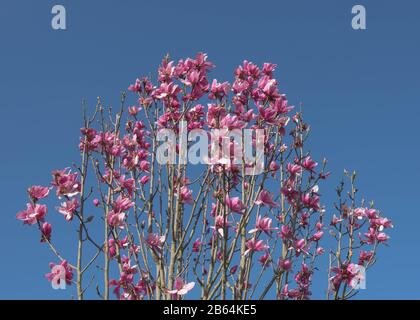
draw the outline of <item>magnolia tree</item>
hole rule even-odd
[[[55,289],[75,284],[78,299],[83,299],[88,289],[103,299],[110,299],[114,293],[117,299],[184,299],[306,299],[310,298],[313,275],[321,258],[328,262],[328,268],[324,276],[328,286],[326,298],[347,299],[353,296],[364,282],[364,271],[374,264],[378,247],[387,242],[388,236],[382,231],[392,226],[391,221],[381,216],[378,210],[358,199],[354,173],[345,172],[347,183],[342,182],[337,189],[338,199],[333,208],[336,212],[328,215],[321,201],[319,184],[329,176],[325,160],[319,165],[304,148],[311,129],[300,112],[294,112],[273,75],[275,65],[267,62],[261,67],[245,60],[234,72],[233,83],[210,80],[209,73],[215,66],[200,52],[195,59],[188,58],[175,63],[166,56],[159,67],[155,84],[150,78],[137,79],[128,89],[138,103],[126,107],[126,96],[122,93],[121,106],[116,114],[109,108],[105,108],[100,99],[89,117],[85,111],[79,146],[81,157],[79,165],[52,172],[51,186],[33,186],[28,189],[29,201],[25,210],[18,213],[16,217],[25,224],[39,229],[42,243],[51,249],[57,260],[50,264],[51,272],[45,275]],[[56,197],[58,212],[71,231],[76,227],[74,262],[66,258],[67,245],[62,251],[56,247],[44,197]],[[328,248],[321,245],[325,234],[330,238]]]

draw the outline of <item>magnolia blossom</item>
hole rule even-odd
[[[38,186],[30,186],[32,187],[28,188],[28,192],[33,201],[37,201],[39,200],[47,197],[50,191],[50,188],[46,187]]]
[[[259,214],[257,217],[256,226],[255,228],[250,230],[249,232],[250,234],[255,233],[259,231],[263,232],[269,235],[270,235],[272,230],[276,230],[279,228],[273,228],[271,227],[272,223],[272,219],[267,217],[261,218],[261,216]]]
[[[65,281],[67,285],[71,285],[72,283],[73,277],[73,273],[72,269],[66,260],[64,260],[59,264],[60,268],[53,268],[58,265],[54,263],[50,263],[49,266],[51,270],[52,271],[44,276],[51,282],[52,281],[57,281],[57,284],[60,284],[61,278]]]
[[[51,224],[47,223],[49,222],[45,222],[40,226],[42,236],[41,237],[41,242],[51,241],[50,240],[51,238],[52,228]]]
[[[269,246],[264,244],[263,240],[257,240],[254,238],[252,238],[246,242],[246,245],[247,249],[244,253],[244,255],[246,255],[251,252],[260,251],[268,250]]]
[[[57,196],[61,197],[63,196],[72,197],[79,193],[81,186],[78,180],[78,173],[71,173],[71,169],[70,171],[69,168],[66,168],[62,170],[56,170],[52,172],[53,178],[52,185],[56,188],[57,192]]]
[[[36,204],[31,204],[27,203],[27,209],[18,213],[15,217],[20,220],[25,224],[31,225],[35,224],[39,221],[43,221],[43,220],[47,213],[47,209],[46,205]]]
[[[147,239],[146,240],[147,245],[152,249],[157,251],[160,252],[161,252],[166,239],[165,236],[160,236],[156,234],[149,234]]]
[[[230,198],[229,195],[226,195],[225,201],[227,206],[231,211],[242,214],[246,209],[246,207],[243,203],[239,198],[240,197],[234,197]]]
[[[186,294],[194,288],[195,284],[195,282],[185,283],[183,279],[178,277],[175,281],[174,289],[172,290],[167,290],[168,293],[181,296]]]
[[[278,207],[278,205],[277,203],[273,201],[273,195],[269,192],[266,190],[262,190],[259,195],[258,199],[254,202],[256,203],[254,204],[266,206],[265,205],[272,207]]]
[[[188,189],[188,187],[184,186],[182,186],[180,191],[180,195],[182,203],[184,203],[192,205],[194,202],[194,200],[192,196],[192,190]]]
[[[79,203],[77,198],[75,197],[68,201],[62,203],[61,206],[57,209],[60,213],[64,215],[64,216],[67,221],[71,221],[73,218],[73,217],[79,206]]]

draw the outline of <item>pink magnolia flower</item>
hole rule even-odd
[[[118,180],[121,187],[123,189],[127,190],[127,192],[130,196],[132,195],[135,188],[135,181],[133,178],[125,179],[125,175],[122,175]]]
[[[282,291],[281,295],[284,297],[285,297],[293,299],[298,298],[300,295],[300,293],[298,289],[289,289],[289,284],[285,284]]]
[[[135,116],[137,115],[140,110],[141,112],[141,107],[134,106],[130,106],[128,109],[128,111],[131,116]]]
[[[315,211],[319,211],[321,210],[320,203],[320,198],[318,195],[309,193],[308,194],[302,195],[302,201],[305,206]]]
[[[319,241],[322,237],[324,233],[323,231],[318,231],[312,236],[311,240],[314,241]]]
[[[140,79],[136,79],[135,84],[133,84],[128,87],[128,91],[136,92],[140,93],[141,91],[141,81]]]
[[[271,263],[271,257],[269,253],[267,252],[259,258],[258,261],[263,267],[265,269],[269,267]]]
[[[209,97],[209,99],[222,99],[223,97],[228,95],[230,88],[230,86],[228,82],[218,83],[216,79],[214,79],[211,86]]]
[[[245,211],[246,207],[243,203],[239,198],[240,197],[234,197],[230,198],[229,195],[226,195],[225,201],[227,206],[231,211],[242,214]]]
[[[181,296],[186,294],[194,288],[195,284],[195,282],[185,283],[183,279],[178,277],[175,281],[174,289],[173,290],[169,290],[167,291],[168,293]]]
[[[71,221],[73,218],[73,217],[79,206],[79,203],[77,198],[75,197],[70,200],[63,202],[59,208],[57,208],[58,212],[59,212],[64,215],[64,216],[67,221]]]
[[[248,232],[251,234],[259,231],[263,232],[269,235],[270,235],[272,230],[276,230],[279,228],[273,228],[271,227],[272,223],[272,219],[268,217],[261,218],[261,216],[257,214],[256,227]]]
[[[194,243],[193,242],[193,247],[192,252],[196,252],[194,253],[200,252],[202,244],[203,243],[199,240],[201,239],[196,239]]]
[[[265,205],[272,207],[278,207],[278,205],[277,203],[273,201],[273,194],[272,194],[266,190],[262,190],[259,195],[258,199],[254,202],[256,203],[254,204],[266,206]]]
[[[44,218],[47,213],[47,209],[46,205],[35,204],[31,204],[27,203],[27,209],[18,213],[15,217],[20,220],[25,224],[31,225],[35,224],[39,221],[43,221]]]
[[[246,242],[246,245],[247,249],[244,253],[244,255],[246,255],[251,252],[262,251],[266,250],[270,247],[269,246],[264,244],[263,240],[257,240],[254,238],[252,238]]]
[[[290,239],[291,239],[293,235],[293,231],[292,230],[289,226],[283,225],[282,224],[280,232],[280,236],[283,240]]]
[[[360,220],[367,216],[366,213],[366,209],[364,208],[355,208],[354,210],[350,212],[350,215],[354,215],[356,218]]]
[[[184,186],[182,186],[180,192],[181,201],[182,203],[186,203],[192,205],[194,202],[194,200],[192,196],[192,190],[188,189],[188,187]]]
[[[353,280],[359,273],[359,268],[354,264],[353,263],[347,264],[344,263],[341,267],[333,267],[332,266],[331,271],[336,274],[330,278],[330,280],[335,290],[337,290],[342,282],[348,283],[346,284],[350,286],[351,286]]]
[[[272,171],[277,171],[280,167],[281,166],[274,161],[273,161],[271,162],[270,162],[269,166],[269,170]]]
[[[148,175],[146,175],[142,177],[139,181],[142,185],[144,185],[148,183],[150,179],[150,176]]]
[[[69,266],[67,261],[63,260],[59,265],[63,268],[53,268],[57,265],[54,263],[50,263],[49,266],[51,270],[52,271],[44,276],[51,282],[56,280],[59,285],[61,280],[63,278],[67,285],[72,285],[73,273],[72,268]],[[64,271],[65,274],[60,274]]]
[[[117,213],[118,213],[129,210],[130,208],[134,206],[134,202],[133,202],[128,198],[122,196],[122,195],[118,195],[120,196],[114,201],[113,206],[113,210]]]
[[[41,227],[41,242],[51,241],[50,240],[51,238],[52,228],[51,224],[47,223],[49,222],[44,222]]]
[[[300,239],[299,239],[295,241],[294,240],[293,247],[295,251],[295,255],[298,256],[302,253],[308,255],[307,248],[306,250],[307,243],[305,239],[304,238]]]
[[[50,191],[50,188],[46,187],[38,186],[30,186],[32,187],[28,188],[28,192],[31,198],[35,202],[39,200],[47,197]]]
[[[292,266],[292,262],[288,259],[279,259],[278,263],[278,267],[279,271],[286,271],[291,270]]]
[[[314,171],[312,170],[319,164],[317,163],[316,162],[312,160],[310,156],[309,156],[305,158],[302,164],[302,168],[303,167],[308,170],[310,171]]]
[[[93,204],[96,208],[97,207],[100,205],[100,201],[96,198],[94,199],[93,200]]]
[[[299,164],[294,164],[288,163],[286,168],[290,175],[293,176],[297,175],[301,173],[301,166],[297,165]]]
[[[229,115],[224,116],[220,121],[220,127],[225,128],[229,129],[227,130],[242,129],[246,127],[246,123],[243,121],[237,116],[228,114]]]
[[[230,226],[230,222],[227,220],[227,216],[224,217],[223,214],[221,214],[215,216],[215,225],[210,227],[212,229],[216,230],[221,237],[224,237],[224,231],[225,227],[227,230]]]
[[[80,184],[77,179],[78,175],[77,173],[71,173],[71,169],[70,171],[68,167],[62,170],[56,170],[52,172],[53,178],[52,184],[57,190],[57,196],[61,197],[64,196],[72,197],[79,193],[81,188]]]
[[[151,233],[153,234],[149,234],[147,239],[146,240],[147,245],[153,250],[155,250],[159,252],[161,252],[166,239],[165,236],[161,236]]]
[[[112,210],[108,212],[107,221],[110,226],[119,227],[120,229],[124,229],[124,224],[126,216],[126,213],[124,212],[116,212],[113,210]]]

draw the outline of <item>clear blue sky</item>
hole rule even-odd
[[[1,219],[0,298],[69,298],[68,292],[56,292],[42,276],[48,271],[48,263],[54,260],[48,249],[40,245],[37,231],[22,226],[15,218],[15,213],[24,208],[26,200],[25,189],[32,184],[47,184],[50,180],[50,171],[70,164],[78,156],[77,143],[80,125],[80,100],[85,97],[92,106],[99,95],[109,104],[117,104],[119,94],[135,77],[153,72],[167,51],[175,59],[191,56],[200,51],[207,52],[217,68],[213,73],[218,79],[231,81],[233,68],[245,59],[258,63],[268,61],[278,64],[277,73],[282,89],[294,105],[303,102],[306,117],[313,127],[311,146],[319,160],[323,156],[328,157],[332,178],[323,186],[325,202],[334,200],[333,186],[339,181],[343,168],[356,169],[359,173],[359,189],[393,220],[395,227],[391,233],[390,247],[380,251],[378,263],[367,276],[367,290],[360,293],[360,298],[420,298],[420,262],[419,237],[420,215],[418,207],[420,174],[418,163],[420,154],[418,136],[420,117],[420,37],[420,3],[416,1],[350,1],[346,0],[294,1],[217,1],[117,1],[100,0],[82,1],[23,1],[1,0],[0,5],[0,86],[1,134],[0,181]],[[350,26],[352,5],[365,4],[367,11],[367,31],[354,31]],[[54,4],[64,4],[67,10],[67,31],[54,31],[51,27],[51,9]],[[73,227],[60,230],[58,226],[53,235],[62,239],[58,245],[69,251],[72,238],[58,234]],[[314,292],[325,287],[325,278],[315,279]],[[61,219],[50,207],[53,223]]]

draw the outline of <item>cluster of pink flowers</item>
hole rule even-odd
[[[393,225],[374,208],[356,207],[352,198],[349,206],[340,198],[339,216],[334,216],[329,227],[325,225],[326,208],[321,200],[320,183],[331,175],[326,170],[326,161],[318,164],[304,148],[310,129],[301,112],[294,112],[274,77],[276,65],[265,62],[261,67],[247,60],[235,69],[233,83],[221,82],[208,76],[215,66],[203,52],[194,57],[171,62],[167,56],[158,69],[155,83],[148,77],[138,79],[127,88],[134,96],[134,101],[126,108],[124,93],[120,111],[115,115],[104,107],[99,99],[92,118],[85,118],[79,145],[82,160],[79,167],[53,171],[53,180],[50,187],[34,186],[28,189],[29,201],[26,209],[18,213],[17,218],[27,225],[38,225],[42,239],[58,257],[66,271],[66,283],[76,283],[79,300],[84,296],[83,273],[94,266],[104,274],[104,284],[99,296],[108,300],[110,287],[118,299],[182,299],[190,292],[200,293],[202,299],[227,298],[230,293],[233,299],[276,297],[280,299],[310,299],[312,279],[318,260],[326,251],[320,244],[328,230],[339,241],[351,236],[351,247],[336,256],[327,278],[333,295],[346,298],[348,293],[342,284],[351,284],[355,264],[369,267],[374,262],[377,247],[389,239],[383,230]],[[163,129],[171,129],[178,133],[180,121],[186,121],[188,131],[195,129],[220,129],[225,130],[260,129],[265,133],[263,138],[252,137],[252,147],[262,140],[265,160],[261,174],[252,176],[244,173],[253,165],[243,158],[239,164],[232,157],[196,168],[188,164],[163,164],[156,161],[157,133]],[[47,197],[53,188],[58,199],[57,212],[65,217],[62,221],[78,224],[77,264],[70,264],[60,256],[51,238],[52,226],[46,220],[47,206],[38,202]],[[97,253],[89,259],[84,259],[86,252],[80,248],[90,245]],[[104,234],[100,236],[90,230],[91,224],[100,224]],[[261,271],[273,279],[269,284],[262,283]],[[230,140],[230,153],[243,147]],[[181,157],[180,141],[176,141],[176,157]],[[104,261],[102,266],[97,258],[102,255]],[[47,277],[51,282],[55,275],[51,273]],[[359,261],[354,261],[357,250]]]

